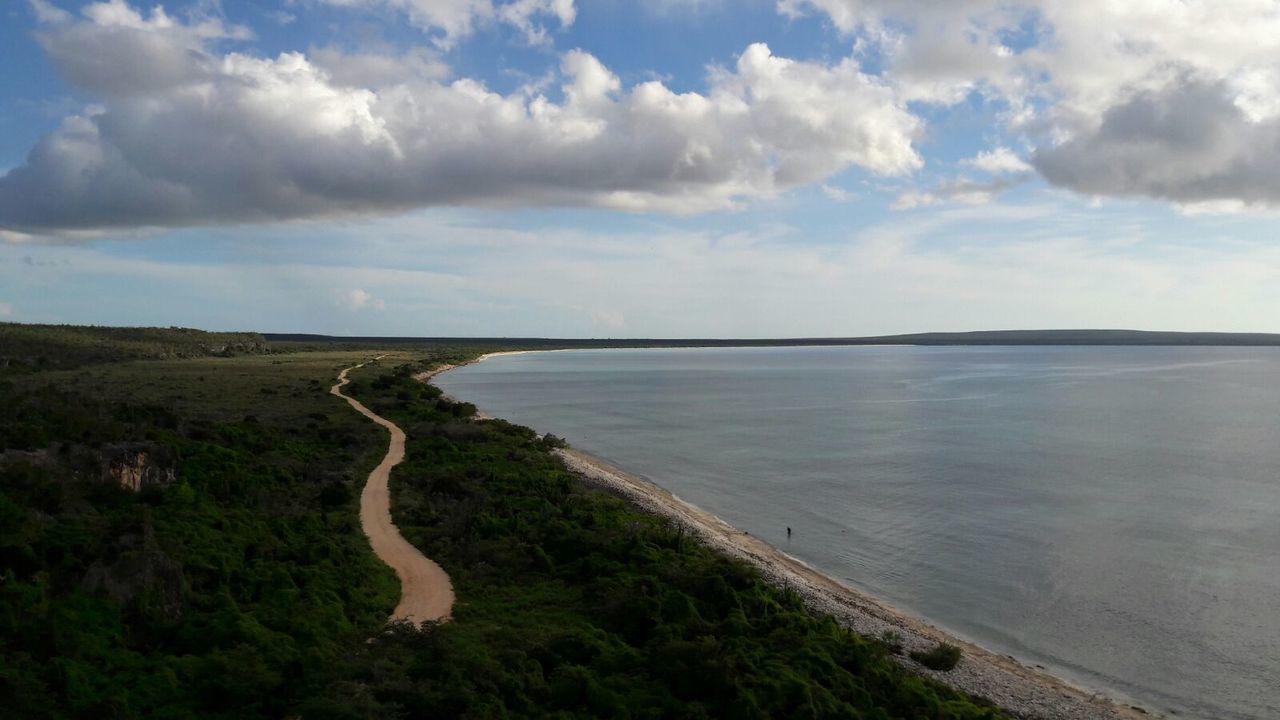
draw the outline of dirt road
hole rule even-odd
[[[387,454],[369,476],[361,495],[360,517],[363,529],[369,538],[375,554],[395,571],[401,582],[401,598],[392,615],[392,620],[408,620],[416,623],[449,619],[455,598],[450,579],[440,566],[425,556],[404,539],[392,521],[388,481],[391,469],[403,460],[405,452],[405,433],[393,423],[375,414],[359,402],[343,393],[341,389],[348,383],[348,371],[364,366],[362,364],[343,370],[338,377],[338,383],[331,388],[331,393],[346,400],[353,408],[390,432],[390,442]]]

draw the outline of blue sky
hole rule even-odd
[[[325,0],[165,2],[30,0],[0,10],[0,320],[380,335],[707,336],[833,336],[940,330],[1058,327],[1280,331],[1280,254],[1276,208],[1280,201],[1280,9],[1271,1],[1156,2],[1121,9],[1104,3],[844,0],[669,0],[641,3],[618,0]]]

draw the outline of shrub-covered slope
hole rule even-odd
[[[91,364],[128,360],[190,358],[212,356],[228,356],[265,353],[268,349],[266,339],[255,333],[215,333],[183,328],[118,328],[85,326],[0,323],[0,373],[37,369],[73,368]]]

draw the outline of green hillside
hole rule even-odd
[[[258,333],[217,333],[185,328],[118,328],[85,326],[0,323],[0,372],[19,372],[37,369],[63,369],[117,361],[209,357],[225,357],[268,352],[267,341]]]

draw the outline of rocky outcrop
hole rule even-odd
[[[229,342],[216,342],[205,345],[205,349],[208,354],[215,356],[228,357],[240,355],[266,354],[270,349],[266,341],[261,336],[253,335],[245,335]]]
[[[163,487],[176,482],[176,455],[166,446],[150,442],[128,442],[112,444],[95,448],[79,444],[55,443],[46,449],[30,451],[10,449],[0,452],[0,468],[24,465],[44,469],[60,479],[110,483],[126,490],[137,492],[153,487]]]
[[[173,451],[164,446],[151,443],[130,443],[112,446],[104,450],[107,478],[122,488],[136,492],[148,487],[170,485],[176,480],[176,463]]]

